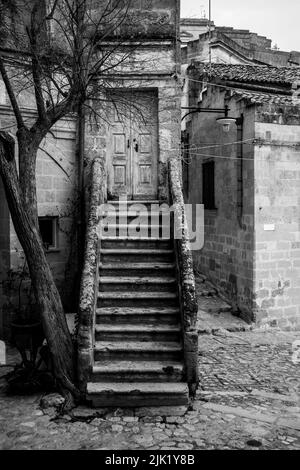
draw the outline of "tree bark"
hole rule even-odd
[[[36,225],[33,221],[36,211],[27,209],[32,199],[27,196],[24,202],[14,156],[14,139],[4,132],[0,132],[0,171],[10,212],[17,236],[24,251],[28,265],[33,289],[40,314],[45,334],[52,357],[54,368],[54,374],[59,387],[64,394],[72,394],[76,399],[80,396],[75,384],[75,352],[74,347],[59,294],[46,258],[42,242]],[[34,189],[35,185],[29,184],[34,201],[36,197]]]

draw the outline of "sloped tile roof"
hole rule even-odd
[[[300,81],[300,66],[282,67],[251,65],[214,64],[211,64],[211,68],[207,63],[203,67],[203,72],[210,73],[212,77],[233,81],[251,83],[255,82],[274,83],[291,85],[295,82]]]
[[[263,93],[248,91],[238,89],[233,92],[233,96],[236,96],[237,98],[246,99],[252,103],[259,104],[272,104],[286,106],[284,105],[293,106],[300,106],[300,99],[295,97],[291,96],[276,94]]]

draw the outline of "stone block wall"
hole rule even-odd
[[[128,59],[121,64],[119,68],[114,71],[120,73],[121,78],[113,79],[109,87],[110,92],[116,91],[115,103],[118,109],[118,94],[120,94],[120,105],[121,115],[129,112],[131,103],[122,98],[122,92],[135,91],[151,91],[157,96],[158,112],[158,195],[160,199],[168,200],[168,188],[167,165],[169,158],[180,154],[181,142],[181,97],[180,66],[180,48],[172,41],[154,41],[146,44],[142,43],[136,51],[129,54]],[[108,140],[110,136],[110,123],[108,118],[110,111],[110,104],[106,105],[101,101],[94,99],[90,104],[96,113],[90,111],[86,114],[85,139],[85,173],[87,179],[90,172],[90,165],[93,160],[100,157],[104,162],[104,166],[107,170],[109,155],[109,149]]]
[[[237,140],[236,128],[225,135],[216,123],[214,114],[204,114],[194,115],[187,126],[190,147],[189,164],[185,166],[185,174],[187,203],[202,203],[202,162],[211,160],[215,161],[215,194],[216,210],[205,210],[205,239],[203,249],[193,253],[196,267],[207,275],[240,310],[243,317],[248,321],[255,321],[258,326],[277,326],[283,329],[300,329],[300,124],[300,113],[299,106],[261,105],[248,105],[242,100],[236,102],[234,97],[227,101],[230,108],[230,116],[238,117],[242,112],[244,116],[243,173],[243,217],[240,225],[237,218],[238,208],[237,190],[238,172],[238,146],[223,145]],[[223,108],[225,92],[213,91],[209,88],[203,95],[202,107]],[[191,105],[196,105],[200,95],[196,84],[190,93]]]
[[[80,211],[80,202],[77,183],[78,165],[76,158],[76,121],[72,119],[66,119],[57,124],[53,130],[54,137],[49,134],[44,143],[44,149],[47,153],[40,151],[38,155],[37,166],[37,181],[38,211],[40,217],[57,217],[57,249],[47,251],[47,256],[57,285],[60,291],[65,309],[70,312],[76,310],[74,291],[78,281],[77,276],[78,244],[78,215]]]
[[[190,148],[189,163],[185,170],[188,174],[188,181],[187,202],[191,204],[199,204],[203,203],[202,194],[202,164],[206,161],[215,161],[215,210],[205,210],[204,233],[204,246],[202,250],[193,251],[194,262],[197,269],[206,274],[234,304],[238,306],[245,319],[251,321],[252,317],[254,225],[253,147],[251,141],[254,136],[254,107],[247,107],[242,103],[232,99],[228,102],[230,109],[230,115],[236,117],[244,113],[244,139],[250,142],[244,144],[244,162],[243,175],[244,187],[242,228],[238,219],[238,179],[239,175],[238,158],[238,147],[229,143],[238,141],[237,126],[233,124],[229,133],[224,133],[221,126],[215,121],[222,114],[206,113],[194,114],[187,127]],[[225,102],[225,92],[210,88],[203,96],[203,101],[198,104],[202,107],[224,108]],[[189,105],[194,106],[198,103],[199,90],[195,89],[193,93],[194,99]]]
[[[181,115],[180,111],[181,95],[180,83],[172,77],[162,78],[157,77],[153,78],[149,76],[149,79],[133,80],[128,80],[124,79],[119,85],[121,89],[134,89],[139,90],[148,88],[157,92],[158,108],[158,188],[159,198],[163,200],[168,200],[168,189],[167,166],[168,159],[172,156],[180,154],[180,125]],[[105,163],[106,170],[109,156],[107,151],[109,135],[109,125],[107,126],[103,123],[94,120],[87,117],[86,122],[85,155],[85,172],[88,178],[90,165],[91,161],[98,157],[102,158]]]
[[[169,39],[179,37],[180,0],[137,0],[131,1],[125,0],[116,4],[112,1],[107,8],[108,0],[100,2],[98,1],[91,2],[91,17],[92,19],[91,32],[93,32],[93,26],[98,25],[100,21],[102,27],[97,30],[104,28],[102,32],[105,32],[105,20],[109,26],[105,38],[123,37],[131,40],[135,39],[142,40],[146,39],[150,40],[157,39]],[[108,14],[109,8],[113,11],[112,15]],[[104,17],[104,21],[102,21],[103,15],[103,11],[105,12]],[[115,22],[115,26],[111,27],[112,22]]]
[[[58,243],[56,249],[47,251],[47,256],[66,311],[72,311],[76,308],[74,292],[76,292],[78,275],[77,268],[77,224],[79,208],[78,206],[76,149],[76,120],[69,118],[58,123],[44,141],[42,149],[38,154],[36,170],[37,180],[38,211],[40,217],[55,217],[57,221],[57,235]],[[9,329],[9,324],[18,301],[17,290],[19,275],[24,266],[24,255],[13,226],[9,213],[3,189],[2,181],[0,181],[0,316],[0,337],[8,337]],[[11,109],[7,106],[0,106],[0,118],[1,128],[10,126],[9,131],[13,134],[15,133],[14,120]],[[34,118],[34,111],[27,109],[25,113],[25,118],[28,123]],[[28,287],[28,282],[24,281],[22,285],[22,298],[25,298],[25,291]]]
[[[234,40],[244,47],[250,49],[255,49],[259,48],[270,49],[272,45],[272,41],[264,36],[261,36],[248,30],[243,30],[235,29],[231,27],[217,27],[216,29]]]
[[[299,108],[276,108],[267,106],[257,112],[255,128],[258,141],[255,147],[255,274],[255,312],[257,322],[262,325],[278,326],[287,329],[300,329],[300,113]]]

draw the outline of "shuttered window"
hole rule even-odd
[[[215,162],[213,161],[203,162],[202,167],[202,200],[205,209],[211,210],[216,209],[215,204]]]

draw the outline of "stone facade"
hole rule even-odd
[[[255,186],[255,273],[254,284],[256,320],[261,324],[270,324],[285,328],[299,328],[300,322],[300,212],[299,208],[300,186],[300,112],[299,107],[290,107],[282,109],[266,105],[256,111],[255,124],[255,133],[257,140],[255,147],[255,166],[254,170]]]
[[[232,127],[229,133],[224,133],[221,126],[217,126],[216,119],[222,116],[217,114],[200,113],[193,116],[187,126],[190,150],[187,163],[184,168],[186,201],[191,204],[202,204],[202,166],[205,161],[215,161],[215,210],[205,210],[205,243],[203,249],[199,251],[193,251],[194,261],[197,268],[203,272],[226,293],[229,298],[238,304],[246,317],[251,318],[252,300],[254,232],[253,228],[254,218],[254,189],[253,185],[254,163],[254,151],[251,145],[246,145],[247,159],[244,163],[244,198],[243,227],[240,226],[237,207],[238,193],[237,177],[238,173],[237,146],[227,144],[238,141],[236,125]],[[254,139],[254,110],[246,107],[245,103],[232,101],[230,105],[230,114],[236,116],[244,114],[244,139]],[[217,88],[212,92],[208,91],[204,96],[200,106],[216,108],[224,107],[224,93]]]
[[[118,32],[124,39],[124,56],[128,53],[128,58],[105,79],[109,89],[128,90],[152,90],[157,94],[158,112],[158,196],[162,199],[168,199],[167,164],[169,157],[180,153],[180,100],[181,92],[179,76],[180,72],[179,21],[179,0],[140,0],[134,3],[127,18]],[[76,293],[80,274],[77,267],[78,255],[78,225],[80,168],[77,157],[78,121],[76,117],[68,117],[58,123],[43,143],[43,149],[39,152],[37,164],[38,216],[55,219],[57,245],[47,251],[47,255],[63,300],[66,311],[76,311]],[[6,282],[10,271],[14,272],[16,280],[24,264],[24,257],[10,220],[1,184],[0,186],[0,260],[0,280],[6,281],[0,285],[3,290],[0,302],[0,337],[7,334],[7,327],[11,318],[10,312],[14,310],[12,303],[16,304],[15,287]],[[85,117],[83,177],[86,189],[89,187],[91,162],[96,158],[101,160],[107,170],[108,158],[109,123],[104,120],[97,121],[91,112],[87,111]],[[15,133],[15,121],[2,83],[0,80],[0,126],[6,128],[10,126],[10,132]],[[35,117],[34,99],[30,91],[20,93],[19,100],[25,118],[28,123]],[[115,39],[112,35],[105,47],[112,47]],[[96,112],[99,101],[95,99],[90,103]]]
[[[222,114],[194,113],[187,124],[189,151],[184,154],[189,164],[184,165],[185,190],[187,203],[203,203],[202,184],[203,162],[215,161],[215,210],[205,210],[205,243],[203,249],[193,253],[196,267],[207,275],[232,302],[247,321],[254,321],[259,325],[278,326],[284,328],[299,328],[300,320],[299,284],[300,280],[299,259],[299,204],[300,184],[299,171],[300,131],[299,106],[297,99],[261,94],[244,90],[225,91],[226,78],[217,80],[221,87],[208,86],[201,96],[201,83],[190,84],[190,105],[206,108],[224,108],[226,103],[230,109],[229,115],[238,118],[243,115],[243,134],[239,133],[237,126],[233,124],[229,132],[225,133],[215,121]],[[237,143],[242,136],[243,141],[241,158],[241,145]],[[259,83],[266,88],[276,85]],[[232,65],[232,80],[236,71]],[[240,181],[241,170],[243,177]]]
[[[189,63],[193,58],[203,62],[209,62],[209,46],[211,49],[211,61],[217,63],[226,63],[237,64],[246,63],[267,64],[277,66],[283,66],[300,65],[300,52],[294,51],[289,52],[272,49],[272,41],[264,36],[261,36],[248,30],[241,30],[230,27],[221,27],[211,24],[211,34],[208,33],[209,23],[207,19],[181,19],[181,33],[183,46],[182,51],[182,64]]]
[[[74,290],[76,286],[77,270],[77,225],[78,213],[77,166],[75,153],[76,139],[76,120],[70,118],[59,122],[45,140],[38,155],[36,171],[37,178],[38,216],[54,219],[56,234],[56,247],[47,249],[47,256],[61,294],[63,303],[67,311],[74,311]],[[0,261],[0,289],[1,293],[0,308],[0,336],[8,338],[9,330],[9,323],[19,301],[17,293],[21,275],[24,265],[24,256],[10,217],[1,180],[0,189]],[[0,107],[0,118],[1,128],[10,126],[9,131],[13,134],[15,130],[15,122],[10,108],[8,104]],[[33,108],[27,108],[24,112],[25,117],[28,121],[34,119],[35,113]],[[25,301],[25,291],[29,290],[26,280],[22,284],[22,297]]]
[[[123,91],[153,91],[157,96],[158,114],[158,198],[164,200],[168,199],[167,163],[169,158],[180,151],[180,118],[181,88],[180,75],[181,58],[179,42],[179,1],[169,0],[162,1],[150,0],[135,3],[131,14],[133,18],[141,18],[133,27],[129,16],[133,40],[128,45],[128,58],[112,71],[109,78],[111,87],[119,93]],[[90,113],[86,116],[85,139],[85,167],[89,169],[91,161],[98,156],[103,159],[105,168],[107,168],[109,156],[108,145],[111,122],[96,122],[90,119]],[[96,100],[91,103],[91,107],[98,110],[99,116],[103,111],[103,104],[98,105]],[[143,39],[135,44],[135,33]],[[126,112],[126,104],[123,99],[123,106],[122,113]],[[125,25],[122,33],[126,36],[127,26]],[[107,116],[109,111],[108,107],[104,112]],[[115,104],[118,108],[118,97]],[[126,46],[123,51],[126,55]]]

